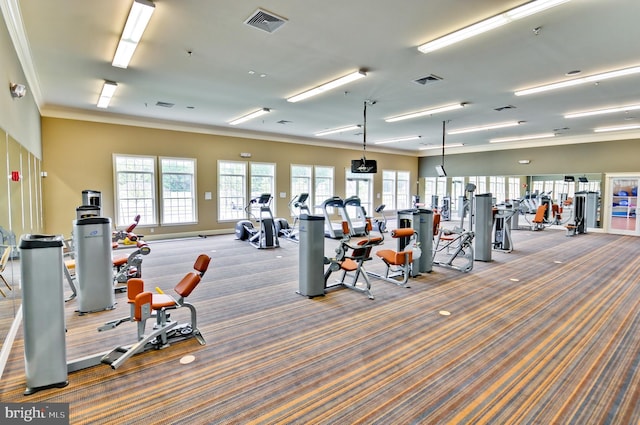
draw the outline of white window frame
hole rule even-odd
[[[218,160],[217,164],[218,172],[217,196],[218,204],[218,222],[235,221],[246,218],[247,214],[245,207],[247,204],[247,183],[248,165],[246,161],[238,161]],[[222,185],[230,183],[230,179],[236,179],[240,177],[239,191],[235,195],[232,190],[228,195],[223,196],[223,190]],[[229,172],[222,173],[223,165],[240,165],[241,173]]]
[[[254,162],[249,162],[249,200],[258,197],[264,193],[271,193],[272,199],[276,197],[276,163]],[[263,181],[266,181],[268,188],[255,187],[254,178],[259,178]],[[265,167],[263,166],[270,167],[272,171],[270,173],[264,174],[258,173],[258,167]],[[256,204],[252,204],[252,211],[255,216],[259,216],[259,211],[260,205]],[[274,216],[276,215],[275,207],[277,206],[273,202],[270,207]]]
[[[335,168],[332,166],[320,166],[318,165],[314,166],[313,185],[313,198],[310,194],[310,199],[313,199],[314,210],[316,214],[323,214],[322,208],[314,208],[330,198],[335,192]],[[330,176],[324,176],[326,175],[319,176],[319,171],[320,169],[329,171]],[[324,186],[329,186],[329,193],[320,189]],[[333,211],[332,207],[327,211],[331,214]]]
[[[197,201],[196,178],[197,164],[196,159],[190,158],[164,157],[159,157],[159,163],[160,191],[161,217],[160,221],[162,225],[171,225],[192,224],[197,223]],[[173,195],[169,197],[165,191],[165,177],[174,176],[188,180],[190,191],[177,192]],[[165,163],[170,161],[191,164],[192,168],[191,172],[181,171],[164,171],[169,165]],[[167,217],[178,216],[178,220],[171,220]]]
[[[114,185],[115,207],[115,226],[128,226],[136,215],[140,214],[141,218],[140,223],[146,226],[154,226],[158,224],[157,215],[157,207],[158,203],[157,194],[157,181],[156,176],[157,164],[157,160],[155,156],[113,154]],[[130,189],[130,193],[124,194],[119,183],[121,176],[127,176],[134,179],[133,185],[137,184],[150,185],[150,187],[138,188],[135,187]],[[143,167],[137,167],[136,164],[142,162],[151,162]],[[121,160],[129,164],[121,163]],[[144,193],[146,191],[151,193]]]

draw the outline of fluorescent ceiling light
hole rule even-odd
[[[435,145],[433,146],[427,146],[419,148],[419,150],[425,150],[438,149],[442,149],[442,146],[439,146]],[[461,143],[457,143],[455,144],[449,144],[445,145],[445,149],[452,148],[462,147],[465,145]]]
[[[446,133],[452,135],[456,134],[460,134],[478,131],[482,131],[502,128],[515,126],[519,125],[523,123],[522,121],[511,121],[513,122],[508,122],[493,124],[482,126],[464,128],[456,130],[452,130]]]
[[[639,73],[640,73],[640,66],[628,68],[618,70],[610,71],[604,73],[596,74],[580,78],[553,83],[516,91],[513,93],[517,96],[520,96],[543,92],[587,83],[593,83],[608,79]]]
[[[100,95],[96,106],[99,108],[107,108],[117,88],[117,83],[110,81],[105,81]]]
[[[640,124],[634,124],[632,125],[614,126],[606,127],[602,127],[596,128],[595,127],[594,132],[601,132],[618,131],[640,129]]]
[[[229,122],[230,125],[236,125],[245,122],[263,115],[270,112],[270,108],[263,108],[261,109],[253,112],[238,118],[234,120]]]
[[[417,112],[396,116],[384,119],[387,122],[393,122],[429,115],[453,110],[463,108],[465,104],[463,103],[456,103],[458,104],[453,104],[429,109]]]
[[[612,113],[621,112],[625,112],[635,110],[640,110],[640,104],[635,105],[631,105],[597,110],[569,113],[564,115],[565,118],[576,118],[597,115]]]
[[[484,20],[462,29],[441,37],[419,46],[418,50],[423,53],[428,53],[480,34],[499,27],[508,23],[534,14],[566,2],[570,0],[535,0],[490,18]]]
[[[400,137],[389,139],[382,140],[374,142],[374,144],[385,144],[398,142],[415,140],[421,138],[421,136],[417,135],[413,136],[410,136]]]
[[[288,98],[287,97],[287,101],[294,103],[311,97],[343,85],[367,76],[366,72],[359,70],[344,76],[311,89]]]
[[[362,126],[358,125],[352,125],[348,126],[332,129],[319,132],[314,135],[316,136],[322,136],[336,133],[354,130],[358,129]]]
[[[155,5],[150,0],[134,0],[117,48],[113,59],[112,66],[123,68],[127,68],[129,63],[142,36],[155,9]]]
[[[509,137],[494,139],[489,140],[489,143],[497,143],[517,141],[528,140],[555,137],[555,133],[543,133],[539,134],[529,135],[523,136]]]

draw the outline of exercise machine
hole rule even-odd
[[[578,234],[586,233],[585,211],[586,203],[586,193],[576,192],[574,199],[574,207],[573,220],[565,226],[566,228],[566,236],[574,236]]]
[[[207,254],[199,254],[193,266],[194,271],[188,272],[173,289],[179,297],[177,299],[159,290],[156,294],[144,290],[144,280],[136,278],[129,280],[128,285],[127,296],[131,311],[128,317],[109,322],[99,328],[98,331],[104,331],[112,329],[126,322],[137,322],[137,343],[127,347],[121,346],[117,347],[102,357],[99,362],[110,365],[114,369],[118,368],[129,358],[136,354],[152,349],[161,349],[169,346],[171,342],[181,341],[190,338],[195,337],[201,345],[206,345],[205,340],[197,326],[197,314],[195,306],[185,300],[198,285],[208,269],[211,259]],[[170,318],[169,312],[186,306],[190,311],[190,322],[183,324],[179,324]],[[146,321],[151,318],[156,318],[152,331],[146,333]]]
[[[361,199],[356,196],[347,197],[343,202],[345,214],[348,218],[349,227],[352,236],[363,236],[367,234],[367,216],[365,208],[361,204]]]
[[[375,209],[375,213],[379,215],[379,217],[374,217],[373,222],[373,229],[374,229],[381,233],[385,233],[387,225],[387,219],[385,215],[384,210],[386,206],[385,204],[381,204]]]
[[[343,199],[337,196],[335,196],[325,200],[317,207],[322,209],[325,220],[325,236],[334,239],[339,239],[343,237],[345,228],[341,223],[346,222],[347,224],[346,228],[350,230],[350,223],[349,218],[344,207],[344,203]],[[343,219],[339,222],[332,222],[330,217],[329,208],[335,208]]]
[[[380,245],[383,241],[383,236],[373,236],[368,232],[366,236],[357,238],[351,237],[347,222],[343,222],[343,236],[338,246],[335,251],[336,255],[332,258],[325,258],[324,262],[328,265],[325,272],[324,279],[325,291],[333,288],[340,287],[351,289],[365,294],[370,299],[374,299],[371,289],[371,284],[364,266],[364,262],[371,260],[371,252],[374,246]],[[333,272],[340,272],[340,278],[331,284],[328,283],[329,278]],[[371,230],[370,223],[367,231]]]
[[[514,207],[514,205],[508,203],[504,203],[496,208],[494,212],[493,229],[493,249],[498,251],[507,252],[511,252],[513,249],[513,242],[511,233],[512,225],[511,221],[518,211]]]
[[[134,218],[133,222],[124,230],[117,230],[113,231],[112,236],[112,243],[116,249],[121,242],[124,245],[136,245],[139,239],[144,237],[133,232],[139,223],[141,217],[138,213]]]
[[[397,250],[388,249],[378,250],[376,254],[384,263],[386,267],[384,274],[379,274],[372,272],[367,272],[369,276],[372,276],[395,284],[399,286],[409,288],[408,281],[412,274],[412,265],[413,261],[421,257],[421,251],[416,240],[416,234],[413,228],[399,228],[391,231],[391,237],[395,239],[405,238],[409,238],[412,242]]]
[[[250,203],[245,209],[249,217],[253,216],[252,210],[253,204],[258,204],[259,212],[255,218],[260,228],[255,228],[251,220],[242,220],[237,223],[235,231],[236,239],[243,240],[248,240],[251,245],[259,249],[275,248],[279,247],[278,234],[273,216],[270,208],[270,204],[272,200],[271,194],[265,193],[258,197],[251,199]]]
[[[143,257],[150,253],[151,249],[147,243],[141,240],[137,240],[135,249],[126,255],[118,256],[112,259],[113,269],[113,283],[115,292],[122,292],[127,289],[125,284],[129,279],[142,277],[142,267]],[[77,297],[78,293],[75,283],[76,277],[76,263],[72,239],[65,239],[63,242],[63,268],[64,276],[72,292],[71,295],[64,301],[70,301]]]
[[[147,243],[139,240],[136,243],[136,249],[132,252],[125,256],[117,257],[113,259],[114,273],[114,282],[115,290],[125,290],[127,286],[120,286],[132,278],[142,278],[142,267],[143,257],[149,254],[151,250]]]
[[[290,213],[293,218],[293,222],[290,227],[286,219],[282,218],[276,218],[276,230],[278,235],[288,240],[299,243],[298,236],[299,229],[298,228],[300,216],[303,214],[311,215],[310,211],[306,202],[308,198],[308,193],[302,193],[295,196],[289,201],[288,206]]]
[[[474,202],[473,193],[477,187],[470,182],[465,189],[465,194],[462,198],[462,203],[461,224],[452,229],[440,228],[433,251],[433,264],[467,273],[473,269],[474,261],[474,252],[472,243],[475,235],[473,231],[473,222]],[[468,230],[464,230],[464,221],[467,213],[469,217]]]

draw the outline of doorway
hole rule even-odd
[[[605,228],[608,233],[640,236],[640,227],[638,221],[638,188],[640,181],[640,175],[630,174],[607,174],[607,188],[605,216]]]

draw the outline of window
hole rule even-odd
[[[383,171],[382,176],[383,181],[382,182],[383,189],[382,194],[382,203],[385,204],[387,210],[396,210],[396,175],[395,171]]]
[[[162,215],[161,220],[162,224],[170,224],[193,223],[197,221],[196,213],[195,182],[195,174],[196,162],[192,159],[160,158],[160,169],[162,185]]]
[[[493,198],[495,198],[496,203],[501,203],[505,201],[506,197],[505,177],[499,176],[490,176],[490,191]],[[481,191],[477,193],[482,193]]]
[[[346,188],[345,193],[347,198],[353,196],[360,198],[360,204],[369,215],[372,210],[373,212],[372,203],[372,196],[373,178],[371,174],[355,174],[347,170],[346,173]],[[353,214],[353,217],[357,217],[356,216],[354,211],[348,211],[348,214]]]
[[[311,198],[312,194],[312,166],[302,165],[291,165],[291,198],[298,195],[302,193],[308,193]]]
[[[410,191],[410,172],[398,171],[397,176],[396,206],[398,210],[410,208]]]
[[[334,168],[329,166],[315,166],[314,169],[315,173],[313,197],[314,201],[314,205],[321,205],[326,200],[332,197],[334,193]],[[323,213],[321,208],[315,208],[314,212],[321,214]],[[332,214],[332,211],[328,212]]]
[[[436,201],[437,193],[436,187],[437,183],[437,177],[428,177],[424,179],[424,189],[425,203],[429,205],[433,209],[437,209],[441,200]]]
[[[476,188],[475,193],[485,193],[487,192],[486,187],[486,177],[484,176],[471,176],[468,178],[468,182],[476,185]]]
[[[457,213],[460,218],[464,211],[464,205],[461,199],[467,195],[466,191],[466,187],[463,177],[452,177],[451,182],[451,192],[452,204],[451,211]]]
[[[400,210],[410,208],[410,187],[409,183],[410,177],[410,173],[405,171],[395,171],[383,170],[383,182],[382,203],[385,204],[387,210]]]
[[[250,199],[258,198],[261,195],[266,193],[271,194],[272,198],[275,197],[275,164],[265,163],[250,163],[250,180],[251,184],[250,189]],[[259,216],[259,211],[260,205],[256,203],[252,204],[253,216]],[[271,205],[272,213],[275,217],[276,212],[274,211],[275,205]]]
[[[223,161],[218,161],[218,218],[220,221],[229,220],[237,220],[245,217],[246,182],[247,166],[247,162]]]
[[[156,162],[155,157],[131,156],[114,155],[116,198],[116,226],[124,226],[129,224],[138,213],[141,217],[140,223],[147,225],[153,225],[157,224],[156,204],[157,206],[155,178],[155,168]]]
[[[508,195],[511,200],[517,200],[521,198],[520,187],[520,178],[518,177],[509,177],[508,180]]]

